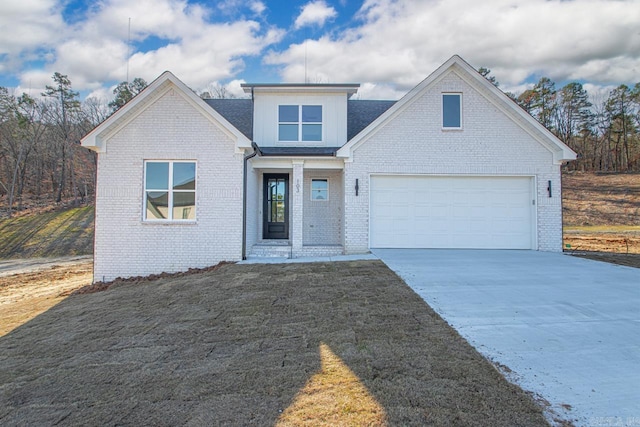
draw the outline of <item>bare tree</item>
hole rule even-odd
[[[237,97],[229,91],[227,87],[218,83],[213,84],[209,84],[205,91],[202,92],[198,95],[203,99],[233,99]]]
[[[51,107],[48,111],[48,120],[54,127],[57,131],[56,138],[60,156],[59,161],[60,165],[59,176],[57,183],[57,189],[56,202],[60,202],[62,198],[62,194],[64,190],[67,171],[68,156],[73,156],[72,144],[79,139],[75,133],[73,124],[79,116],[80,108],[80,103],[78,99],[79,93],[72,90],[71,82],[66,75],[55,72],[53,78],[55,85],[51,86],[47,85],[45,91],[41,95],[52,99]],[[74,180],[73,157],[70,164],[72,168],[70,172]]]

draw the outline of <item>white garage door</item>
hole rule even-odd
[[[534,217],[532,190],[532,177],[461,177],[407,176],[371,176],[370,222],[370,248],[469,248],[492,249],[533,249]]]

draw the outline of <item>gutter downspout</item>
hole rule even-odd
[[[258,151],[256,149],[257,145],[253,140],[251,144],[254,152],[248,155],[244,156],[243,163],[243,206],[242,229],[242,260],[246,260],[246,256],[247,216],[247,164],[248,160],[256,156]],[[254,113],[254,90],[252,86],[251,90],[252,112],[252,118]],[[253,124],[253,117],[252,122]]]
[[[247,248],[246,246],[247,228],[247,168],[248,160],[256,156],[259,152],[258,146],[254,141],[251,144],[254,151],[250,154],[244,156],[243,167],[243,216],[242,239],[242,260],[247,260],[246,254]]]

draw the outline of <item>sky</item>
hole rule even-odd
[[[621,84],[633,85],[640,81],[640,0],[361,0],[264,1],[260,0],[0,0],[0,85],[11,89],[16,94],[26,92],[36,97],[51,80],[54,71],[68,76],[80,96],[111,100],[113,88],[120,82],[140,77],[150,82],[167,69],[198,93],[222,85],[231,93],[242,97],[241,83],[309,82],[314,83],[360,83],[360,99],[398,99],[456,53],[476,68],[489,67],[503,90],[520,93],[546,75],[559,87],[573,80],[582,83],[591,94],[604,93]]]

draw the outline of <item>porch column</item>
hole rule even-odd
[[[303,175],[304,167],[304,160],[292,160],[292,166],[293,170],[292,177],[292,195],[290,204],[292,211],[292,224],[290,225],[292,252],[293,257],[298,257],[302,251],[303,239],[303,207],[304,201],[303,192],[304,179]]]

